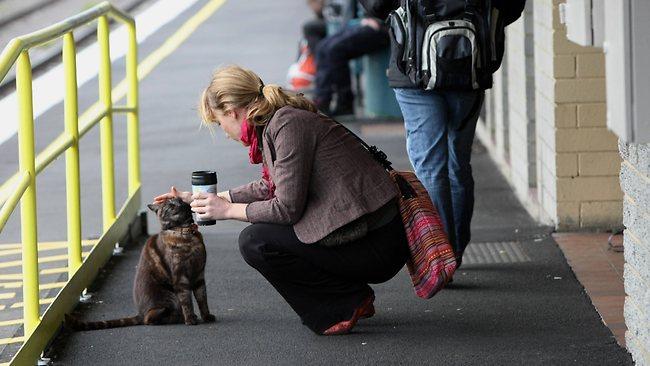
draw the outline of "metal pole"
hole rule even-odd
[[[76,60],[76,47],[73,33],[69,32],[63,36],[63,61],[65,69],[65,132],[72,137],[72,144],[66,151],[66,177],[67,211],[68,249],[68,278],[71,278],[82,263],[81,228],[80,187],[79,156],[78,106]]]
[[[115,219],[114,159],[113,152],[112,100],[112,93],[111,66],[109,42],[109,24],[106,16],[102,16],[98,18],[98,44],[100,49],[99,88],[100,101],[107,112],[106,116],[102,120],[100,128],[101,140],[102,178],[103,225],[105,231],[109,229]]]
[[[126,62],[127,72],[127,77],[129,85],[129,89],[127,101],[127,105],[134,109],[128,115],[127,119],[128,137],[128,191],[130,196],[140,187],[140,164],[139,141],[139,97],[137,67],[137,50],[136,27],[135,23],[128,23],[129,45]]]
[[[32,75],[30,58],[28,51],[23,51],[18,58],[16,69],[16,87],[19,100],[19,125],[18,129],[19,149],[19,164],[21,173],[27,172],[30,177],[30,182],[21,199],[21,227],[22,249],[23,291],[24,313],[24,326],[25,340],[29,337],[39,323],[39,287],[38,266],[36,202],[34,130],[32,88]]]

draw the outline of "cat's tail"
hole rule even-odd
[[[105,329],[130,326],[141,325],[143,324],[143,319],[140,315],[118,319],[111,320],[99,321],[88,322],[80,320],[69,314],[65,314],[65,324],[72,329],[78,331],[93,330]]]

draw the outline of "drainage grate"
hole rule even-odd
[[[510,263],[527,262],[531,260],[525,253],[521,247],[517,242],[485,242],[481,243],[471,243],[467,248],[463,256],[463,264],[489,264]]]

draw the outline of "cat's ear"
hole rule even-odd
[[[152,211],[157,213],[157,212],[160,207],[160,205],[158,204],[148,204],[147,207]]]

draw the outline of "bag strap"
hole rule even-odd
[[[375,145],[370,146],[356,134],[344,125],[333,119],[329,118],[335,123],[342,127],[358,141],[373,158],[376,161],[393,177],[403,199],[409,199],[417,196],[416,192],[407,181],[392,167],[392,163],[388,160],[387,155]]]
[[[390,172],[394,170],[391,163],[388,159],[386,154],[375,145],[371,146],[369,145],[362,139],[356,134],[347,127],[339,122],[330,117],[330,119],[338,125],[342,127],[358,141],[371,155],[386,171]]]

